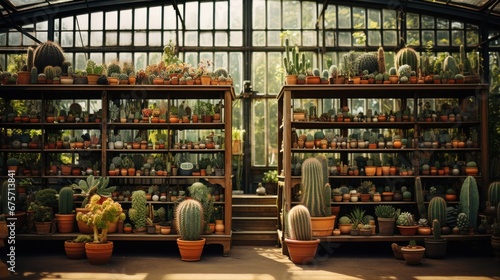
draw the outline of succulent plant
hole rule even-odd
[[[397,221],[396,219],[396,224],[402,226],[412,226],[415,224],[413,218],[412,214],[408,212],[402,212],[398,217]]]
[[[311,222],[311,217],[308,210],[305,206],[301,205],[295,205],[289,212],[287,216],[289,228],[290,239],[297,240],[312,240],[313,236]]]
[[[192,199],[183,200],[176,208],[175,217],[176,227],[180,235],[182,240],[199,240],[203,229],[202,227],[203,219],[203,209],[201,204],[199,201]]]

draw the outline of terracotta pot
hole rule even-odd
[[[285,237],[285,241],[287,245],[289,254],[291,261],[295,264],[300,264],[298,265],[314,262],[314,258],[316,254],[318,245],[321,239],[307,240],[294,240],[286,238]]]
[[[352,224],[339,224],[338,227],[341,233],[341,234],[348,235],[350,234],[350,231],[352,227]]]
[[[71,240],[66,240],[64,246],[65,244],[65,251],[68,258],[73,259],[81,259],[86,257],[85,250],[85,243],[81,242],[75,242]]]
[[[390,236],[394,235],[395,218],[383,218],[379,217],[377,218],[378,222],[379,226],[378,225],[379,231],[379,235],[386,236]]]
[[[52,222],[35,222],[35,225],[37,234],[41,235],[48,234],[50,233]]]
[[[89,242],[85,243],[85,251],[90,264],[99,265],[107,264],[110,260],[112,255],[113,249],[113,243],[112,241],[108,241],[105,243],[97,243]]]
[[[198,261],[200,260],[204,245],[206,240],[203,237],[201,240],[191,241],[183,240],[180,238],[177,239],[177,244],[180,252],[181,258],[184,261]]]
[[[401,251],[406,262],[406,264],[411,265],[416,265],[421,263],[421,260],[425,252],[425,247],[420,246],[416,246],[411,248],[407,246],[401,247]]]
[[[57,226],[59,233],[69,233],[73,232],[73,229],[75,221],[76,214],[55,214],[55,215],[57,222]]]
[[[93,232],[92,228],[88,226],[85,222],[81,221],[77,221],[78,226],[80,233],[84,234],[88,234],[93,233]],[[76,208],[76,213],[82,212],[83,213],[87,213],[88,211],[88,209],[82,208]]]
[[[333,216],[325,217],[311,217],[311,223],[313,234],[313,236],[328,236],[332,235],[333,230],[335,222],[336,216],[332,215]]]
[[[431,233],[431,228],[429,227],[419,227],[417,230],[418,234],[421,235],[430,235]]]
[[[397,226],[399,230],[401,235],[405,235],[406,236],[411,235],[415,235],[417,231],[418,227],[419,226]]]

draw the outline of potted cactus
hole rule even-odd
[[[406,246],[401,247],[401,251],[406,262],[406,264],[411,265],[417,265],[421,263],[421,260],[426,250],[426,248],[422,246],[417,245],[415,240],[410,240],[409,244]]]
[[[73,199],[73,190],[71,186],[62,187],[59,193],[58,203],[59,207],[59,213],[55,215],[58,226],[58,231],[61,233],[69,233],[73,232],[73,228],[76,214],[74,213],[73,204],[74,206]]]
[[[204,245],[206,240],[200,236],[203,230],[203,208],[201,203],[194,199],[187,199],[178,204],[175,211],[175,218],[176,228],[181,237],[177,239],[177,242],[181,256],[182,261],[196,261],[200,260]]]
[[[415,235],[419,226],[415,224],[412,213],[406,212],[402,212],[398,217],[396,221],[397,226],[402,236],[403,235]]]
[[[147,207],[146,202],[147,204],[146,193],[142,190],[137,190],[132,193],[132,207],[129,211],[129,217],[134,225],[135,231],[140,232],[145,232],[146,230]]]
[[[433,237],[424,239],[426,251],[426,256],[430,258],[437,259],[445,258],[446,252],[447,239],[441,237],[441,226],[438,220],[434,218],[432,225],[432,229]]]
[[[313,233],[311,223],[311,217],[307,208],[302,205],[295,205],[289,212],[287,216],[288,224],[288,237],[284,239],[287,245],[290,258],[294,264],[305,264],[313,261],[320,241],[318,238],[313,238]]]

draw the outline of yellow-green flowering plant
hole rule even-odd
[[[97,195],[92,195],[90,202],[84,207],[89,211],[86,213],[81,213],[81,212],[77,214],[77,220],[85,222],[89,226],[93,229],[94,236],[92,241],[95,243],[107,243],[107,235],[110,224],[118,221],[119,220],[125,220],[125,214],[123,213],[121,205],[110,198],[108,198],[101,203],[101,196]]]

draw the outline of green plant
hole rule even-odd
[[[373,182],[371,181],[363,181],[359,187],[358,187],[357,191],[363,194],[367,194],[370,193],[370,192],[374,186]]]
[[[301,182],[302,192],[302,202],[308,209],[312,217],[325,217],[331,215],[330,201],[331,195],[331,189],[329,184],[325,184],[325,175],[324,173],[327,168],[323,167],[328,164],[326,160],[323,164],[318,158],[307,158],[302,165],[302,178]]]
[[[412,70],[417,70],[418,68],[418,56],[417,52],[413,49],[408,47],[404,47],[397,52],[395,58],[395,63],[396,61],[395,67],[398,68],[402,65],[406,64],[410,66]]]
[[[209,224],[214,212],[214,199],[210,192],[209,188],[201,182],[196,182],[187,188],[192,198],[198,201],[202,204],[203,212],[203,224],[205,232],[210,232]]]
[[[441,239],[441,226],[440,222],[436,219],[434,219],[432,223],[432,227],[433,239],[436,240]]]
[[[464,181],[461,188],[460,195],[460,206],[461,212],[465,213],[469,219],[470,227],[475,229],[477,226],[477,221],[479,206],[479,193],[476,180],[473,176],[468,176]]]
[[[375,215],[380,218],[397,218],[399,215],[399,211],[394,208],[394,206],[390,205],[377,205],[374,210],[375,210]]]
[[[80,243],[92,242],[93,240],[92,236],[83,234],[78,235],[74,240],[73,238],[73,242]]]
[[[103,177],[97,178],[92,175],[88,175],[86,180],[80,180],[77,184],[75,183],[70,186],[74,189],[79,189],[82,195],[87,196],[82,202],[82,208],[87,204],[90,197],[95,194],[106,197],[110,197],[112,193],[117,188],[114,186],[108,187],[109,181],[109,177]]]
[[[431,199],[429,203],[428,208],[427,215],[428,213],[428,219],[431,220],[437,219],[438,220],[440,224],[446,224],[446,202],[442,197],[438,197],[436,196]]]
[[[19,166],[19,159],[15,158],[8,158],[7,161],[7,166]]]
[[[356,61],[356,65],[358,73],[360,73],[364,71],[368,71],[368,73],[372,73],[378,71],[379,71],[379,64],[377,55],[370,53],[363,53],[357,57]]]
[[[56,43],[51,41],[47,41],[42,43],[34,50],[33,57],[33,63],[36,68],[41,72],[45,67],[49,65],[56,66],[61,66],[65,59],[62,48]]]
[[[348,215],[348,216],[352,222],[353,226],[355,225],[364,224],[365,211],[358,207],[355,207]]]
[[[457,219],[457,226],[462,232],[470,230],[469,229],[470,225],[469,216],[465,213],[462,212],[458,214]]]
[[[32,67],[31,70],[30,79],[30,83],[32,84],[36,84],[38,80],[38,69],[36,67]]]
[[[276,170],[270,170],[268,171],[263,173],[263,176],[262,181],[265,183],[278,183],[278,171]]]
[[[311,217],[308,210],[305,206],[301,205],[295,205],[289,212],[287,216],[289,228],[290,239],[297,240],[312,240],[313,236],[311,222]]]
[[[339,223],[340,224],[350,224],[352,223],[351,219],[347,216],[342,216],[341,218],[340,216]]]
[[[500,181],[494,181],[489,184],[487,194],[487,199],[492,206],[493,206],[497,205],[500,201]]]
[[[385,54],[384,49],[380,46],[377,51],[377,52],[378,72],[384,74],[386,71]]]
[[[43,189],[36,192],[35,195],[35,201],[38,205],[43,206],[45,206],[53,208],[57,207],[58,203],[57,198],[57,191],[51,188],[46,188],[48,189]]]
[[[289,75],[295,75],[299,74],[298,68],[299,69],[303,68],[302,67],[299,63],[299,49],[297,46],[290,48],[289,44],[289,38],[285,39],[285,51],[284,64],[285,72]],[[303,60],[305,60],[305,55],[303,55]],[[290,54],[290,50],[291,48],[291,56]]]
[[[443,71],[451,71],[452,75],[454,76],[460,72],[458,65],[454,57],[450,55],[449,55],[444,59],[443,64]]]
[[[396,224],[402,226],[412,226],[415,224],[414,221],[412,214],[408,212],[402,212],[398,217],[396,221]]]
[[[424,204],[424,198],[422,185],[421,178],[416,176],[415,181],[415,199],[416,201],[419,214],[419,218],[423,218],[427,219],[427,210]]]
[[[84,222],[93,229],[93,243],[107,243],[107,235],[110,224],[115,222],[119,220],[125,220],[125,215],[122,210],[121,206],[118,202],[114,202],[111,198],[107,198],[104,202],[100,203],[101,196],[97,195],[93,195],[90,200],[90,204],[87,204],[85,208],[89,210],[89,211],[85,213],[81,212],[78,213],[76,219]]]
[[[62,214],[71,214],[73,211],[73,207],[74,203],[73,192],[74,194],[72,187],[68,186],[62,188],[59,192],[59,196],[58,200],[59,204],[59,213]]]
[[[33,202],[30,205],[30,210],[34,211],[33,212],[33,221],[38,222],[51,222],[53,219],[53,212],[52,207],[41,205],[39,203]]]
[[[104,69],[105,68],[101,65],[97,65],[94,60],[90,59],[88,59],[86,63],[86,72],[88,76],[90,74],[101,75]]]
[[[192,199],[187,199],[178,204],[176,208],[175,215],[175,219],[176,227],[180,235],[182,240],[199,240],[202,232],[203,226],[203,208],[200,202],[196,200]]]
[[[137,190],[132,193],[132,206],[130,210],[129,208],[129,217],[130,219],[133,223],[135,228],[137,229],[141,229],[146,227],[147,207],[146,202],[147,204],[146,193],[142,190]]]

